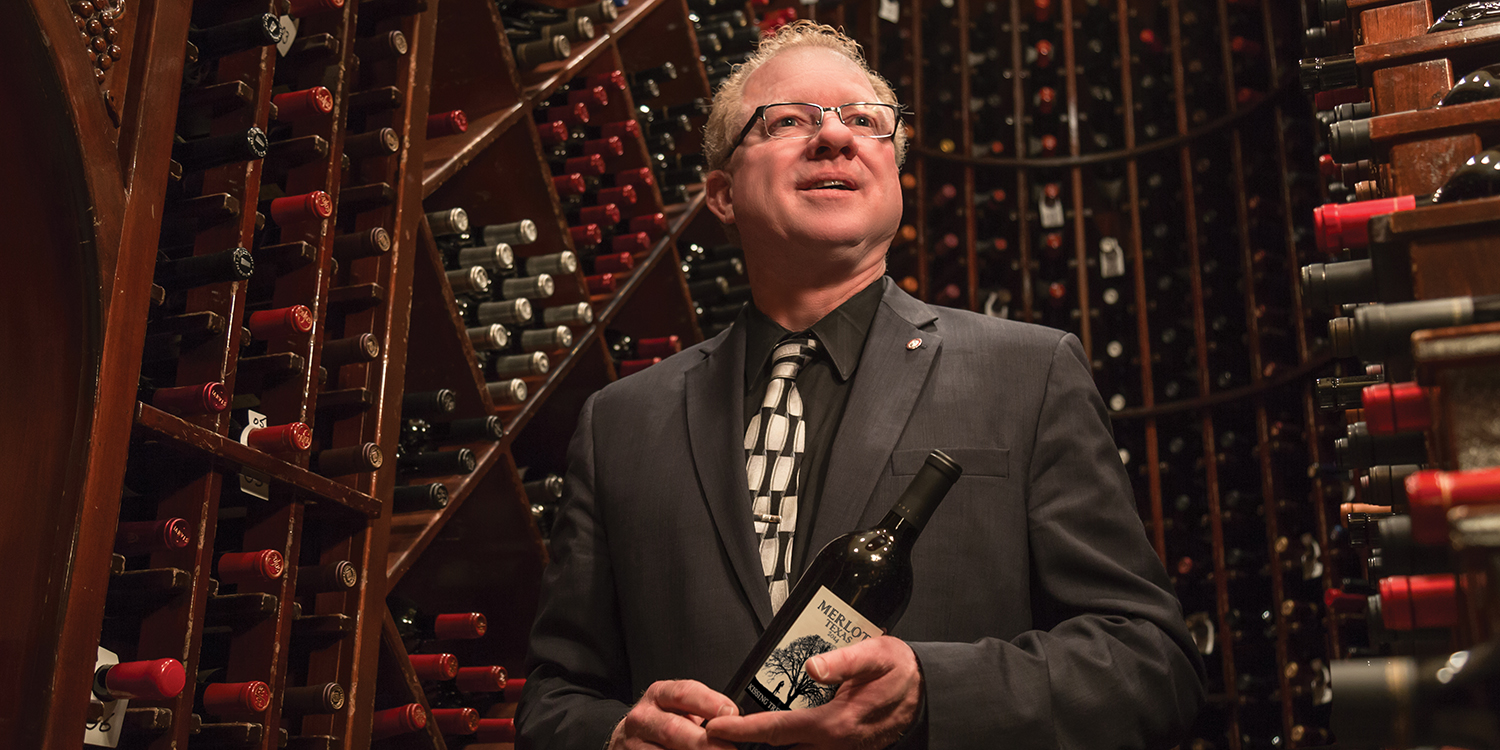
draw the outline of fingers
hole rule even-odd
[[[731,742],[754,742],[777,746],[793,745],[803,743],[819,744],[818,740],[829,737],[830,733],[826,725],[835,713],[826,705],[820,707],[790,711],[770,711],[741,716],[725,716],[711,719],[706,726],[708,737]]]
[[[663,709],[674,713],[707,717],[713,717],[738,713],[736,705],[722,694],[695,680],[658,681],[648,688],[646,696]]]
[[[916,671],[916,659],[909,646],[899,639],[888,636],[883,636],[819,655],[807,661],[805,669],[818,683],[831,684],[852,680],[868,682],[908,665],[912,671]]]
[[[620,723],[611,738],[610,750],[734,750],[733,746],[724,741],[710,738],[693,714],[712,716],[735,711],[735,707],[723,696],[694,681],[665,681],[654,683]]]

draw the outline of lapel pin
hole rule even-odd
[[[907,342],[906,347],[909,350],[914,350],[918,348],[922,345],[922,339],[918,337],[919,338],[913,338]]]

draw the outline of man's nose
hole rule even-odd
[[[809,142],[810,156],[827,158],[836,155],[852,159],[857,152],[859,140],[834,112],[826,112],[822,125],[817,134]]]

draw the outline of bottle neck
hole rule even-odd
[[[898,546],[906,550],[910,549],[921,532],[922,527],[905,516],[896,509],[891,509],[876,527],[890,534],[896,541]]]

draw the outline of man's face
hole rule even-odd
[[[790,245],[809,249],[842,248],[860,257],[876,252],[883,253],[894,235],[903,209],[892,138],[858,138],[831,112],[825,112],[822,128],[812,139],[772,139],[759,121],[735,151],[727,168],[731,178],[719,188],[725,200],[710,204],[721,219],[737,226],[746,245]],[[737,127],[748,119],[759,105],[786,102],[804,102],[830,107],[851,103],[880,101],[865,74],[851,61],[836,52],[820,48],[798,48],[780,54],[751,74],[744,91],[741,114],[733,120]],[[842,182],[842,187],[828,187],[829,180]]]

